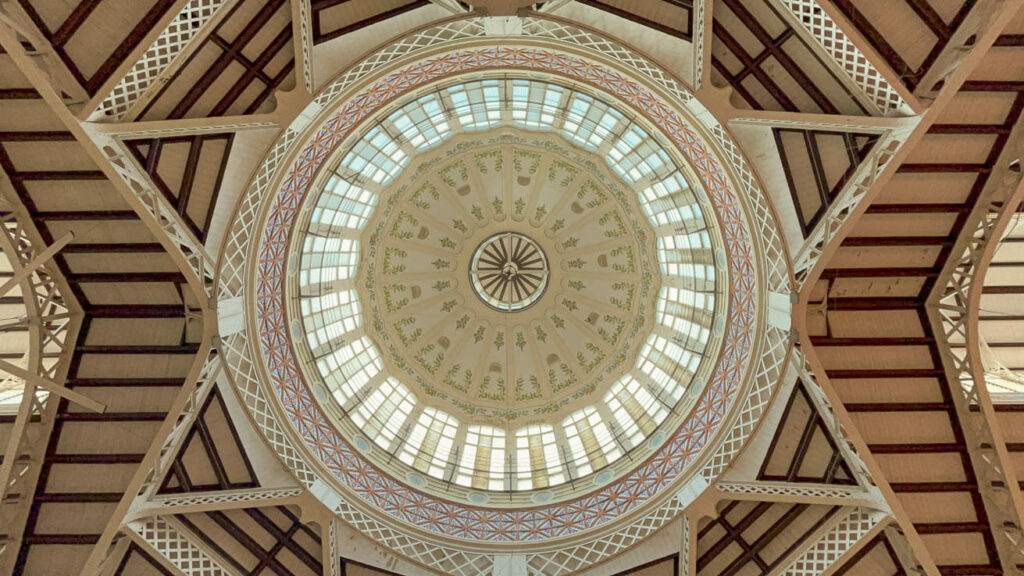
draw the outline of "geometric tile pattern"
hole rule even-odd
[[[648,89],[612,70],[571,55],[533,48],[490,47],[462,50],[417,63],[385,77],[356,96],[322,124],[323,128],[302,151],[271,204],[259,257],[256,283],[257,321],[267,368],[290,420],[310,448],[353,493],[392,516],[440,534],[482,541],[534,541],[572,534],[598,526],[637,507],[677,479],[696,458],[721,423],[736,394],[750,354],[757,309],[754,250],[741,205],[721,166],[699,134],[676,112]],[[436,78],[477,71],[509,68],[538,70],[563,75],[610,92],[655,122],[691,163],[716,209],[728,249],[731,286],[730,318],[721,359],[713,377],[686,425],[649,461],[628,476],[587,497],[531,510],[493,510],[433,499],[390,478],[362,458],[323,417],[301,375],[288,341],[283,302],[286,251],[294,217],[318,169],[353,128],[387,102]]]

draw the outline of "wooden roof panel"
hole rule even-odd
[[[994,566],[986,519],[951,407],[922,304],[985,177],[983,165],[999,150],[1001,137],[1015,121],[1016,94],[963,91],[909,159],[904,171],[893,178],[831,262],[819,289],[828,312],[811,329],[817,352],[833,377],[833,383],[901,496],[910,515],[931,548],[946,547],[936,555],[944,573],[990,573]],[[91,454],[105,434],[124,434],[125,427],[155,422],[192,359],[195,324],[185,331],[180,276],[155,240],[71,142],[41,132],[60,128],[39,100],[0,100],[0,146],[5,147],[21,193],[49,238],[73,228],[81,234],[60,261],[95,319],[81,343],[72,381],[113,382],[97,397],[138,394],[156,385],[163,396],[136,403],[111,400],[112,416],[91,421],[67,406],[53,440],[61,449],[47,465],[48,482],[39,495],[21,569],[42,569],[40,550],[59,551],[66,545],[50,537],[51,518],[85,509],[81,502],[47,502],[66,477],[81,476],[82,486],[99,486],[91,469],[118,470],[108,486],[114,499],[133,463],[113,461],[139,457],[140,446],[106,443],[106,449],[137,452]],[[268,111],[273,108],[272,92],[290,86],[293,63],[290,10],[286,3],[238,2],[238,6],[146,112],[147,120]],[[716,33],[715,55],[749,108],[863,112],[808,49],[762,2],[716,1],[717,24],[734,38]],[[885,37],[894,44],[876,47],[914,85],[922,76],[971,3],[958,0],[835,1],[843,12],[852,4],[863,14],[850,22],[871,41],[865,25],[899,28]],[[217,199],[218,168],[230,152],[230,141],[213,139],[192,157],[196,140],[165,141],[166,157],[150,170],[202,237]],[[45,27],[66,38],[57,44],[90,84],[131,33],[130,21],[146,17],[158,3],[134,4],[119,15],[122,30],[90,44],[90,21],[128,0],[100,0],[90,9],[37,1]],[[791,511],[772,507],[738,535],[761,543],[755,556],[733,539],[703,569],[738,574],[761,573],[790,546],[780,536],[761,541]],[[274,560],[278,568],[295,574],[315,567],[251,516],[224,514],[267,553],[280,543],[276,558],[265,559],[211,517],[202,520],[237,541],[230,549],[249,569],[265,571]],[[324,12],[315,32],[318,41],[352,31],[351,24],[379,21],[416,2],[363,2],[314,1],[314,11]],[[992,90],[989,81],[1019,77],[1014,38],[1007,37],[975,75],[971,89]],[[812,426],[796,476],[812,477],[830,460],[828,445]],[[669,21],[680,8],[651,2],[601,1],[638,18]],[[876,539],[861,561],[886,574],[886,541]],[[199,443],[188,447],[187,467],[196,468],[208,450]],[[994,344],[1012,343],[1013,325],[1002,324],[992,332]],[[787,524],[794,535],[817,520],[803,511]],[[985,306],[1019,301],[1019,295],[991,293],[983,301]],[[285,531],[293,527],[275,508],[265,511],[270,523]],[[1013,285],[1013,269],[994,270],[992,285]],[[738,523],[759,504],[748,504],[726,513]],[[213,467],[195,473],[208,486],[221,481]],[[706,534],[728,539],[733,532],[719,524]],[[312,537],[297,527],[299,546],[308,551]],[[154,564],[136,553],[131,561],[147,572]],[[221,458],[242,471],[241,452]],[[217,420],[207,435],[224,435],[227,424]],[[149,142],[139,160],[144,168],[156,143]],[[82,535],[95,536],[100,520],[92,519]],[[823,177],[831,192],[838,180],[833,170]],[[144,372],[121,368],[136,363],[154,364]],[[87,455],[110,459],[111,464],[88,463]],[[233,441],[225,435],[211,444],[230,447]],[[119,316],[139,313],[145,320],[122,321]],[[121,244],[117,252],[106,251],[99,243]],[[45,158],[38,150],[68,150]],[[149,412],[153,421],[130,422]],[[900,346],[891,342],[909,337],[914,342]],[[154,352],[154,345],[177,348]],[[190,171],[195,185],[184,185]],[[862,573],[859,562],[848,573]]]
[[[834,572],[838,576],[905,576],[906,572],[898,559],[895,549],[885,534],[879,534],[853,554],[843,560],[843,564]]]
[[[342,36],[370,25],[428,5],[430,1],[424,0],[315,0],[311,4],[314,43],[322,43]]]
[[[945,21],[930,0],[831,0],[846,18],[888,63],[896,75],[900,77],[908,88],[915,89],[948,43],[951,36],[975,4],[975,0],[942,0],[938,5],[946,16]]]
[[[83,282],[80,287],[90,303],[97,305],[129,304],[144,305],[182,305],[183,303],[178,285],[171,282],[157,282],[145,280],[144,281],[104,282]]]
[[[864,114],[865,109],[837,78],[828,64],[821,60],[765,0],[715,0],[713,11],[712,78],[718,85],[730,85],[735,91],[732,104],[762,110],[782,110],[797,112]]]
[[[137,544],[133,543],[128,546],[121,561],[115,570],[112,576],[172,576],[171,572],[161,565],[159,561],[143,550]]]
[[[216,490],[235,490],[260,485],[251,463],[219,390],[214,389],[207,397],[192,427],[187,434],[160,489],[160,493],[175,493]]]
[[[765,574],[779,566],[781,562],[807,536],[838,511],[838,507],[818,505],[779,503],[725,501],[719,504],[719,515],[709,521],[702,521],[697,541],[697,574],[702,575],[712,575],[733,576],[739,574]]]
[[[258,1],[245,0],[233,6],[218,26],[202,39],[197,49],[140,114],[141,118],[149,120],[247,114],[270,111],[275,107],[271,97],[277,90],[289,90],[294,83],[294,56],[290,8],[285,0]]]
[[[228,565],[241,573],[262,574],[269,568],[269,573],[286,574],[297,576],[320,576],[323,570],[320,535],[310,525],[300,522],[297,509],[278,506],[180,515],[174,516],[210,548],[224,558]]]
[[[235,135],[229,133],[126,141],[130,150],[142,169],[148,173],[159,190],[200,240],[204,239],[211,221]]]
[[[608,12],[666,34],[687,40],[691,40],[693,23],[693,4],[691,0],[578,0],[584,4]]]
[[[78,3],[50,2],[39,0],[18,0],[19,6],[30,18],[81,86],[91,95],[95,93],[133,51],[173,4],[175,0],[151,0],[144,2],[132,0],[84,0]]]

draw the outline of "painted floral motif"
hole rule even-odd
[[[359,298],[366,303],[372,320],[369,335],[393,352],[387,357],[416,357],[416,362],[393,362],[412,369],[401,376],[402,382],[429,393],[432,399],[448,403],[482,423],[503,426],[525,415],[553,415],[574,406],[578,390],[568,384],[582,381],[575,372],[587,367],[591,386],[608,385],[627,368],[623,358],[641,347],[643,324],[621,322],[627,328],[590,322],[608,311],[585,299],[561,298],[556,295],[566,289],[560,285],[550,288],[552,296],[527,313],[523,323],[535,325],[532,329],[493,333],[486,341],[480,324],[471,338],[460,338],[458,331],[466,327],[471,309],[476,316],[494,313],[476,307],[473,292],[466,295],[469,301],[452,297],[461,287],[454,280],[467,265],[467,253],[485,232],[474,217],[452,223],[451,212],[469,213],[489,197],[495,214],[503,209],[501,198],[514,197],[523,214],[530,206],[553,205],[550,218],[561,220],[567,231],[551,240],[550,257],[564,271],[568,289],[582,292],[585,281],[572,275],[600,272],[591,262],[607,252],[605,228],[624,224],[634,230],[646,230],[649,225],[633,194],[622,193],[613,174],[580,149],[566,147],[550,136],[507,129],[454,137],[448,146],[424,156],[410,179],[399,176],[388,192],[388,202],[374,212],[364,233],[369,249],[362,255],[370,271],[369,289]],[[416,291],[405,314],[416,314],[423,334],[403,352],[401,339],[393,332],[392,307],[375,305],[382,292],[372,280],[381,248],[400,248],[408,253],[405,274]],[[477,366],[504,360],[509,344],[516,373],[505,397],[489,405],[474,401],[494,397],[497,387],[483,396],[465,396],[464,375],[449,374],[450,365]],[[557,180],[535,179],[526,187],[509,178],[497,178],[497,167],[506,155],[525,168],[546,172],[557,163],[556,174],[568,173],[584,182],[569,195]],[[531,382],[547,383],[549,367],[543,360],[553,348],[569,359],[585,353],[586,362],[565,364],[563,374],[550,386],[522,391]],[[645,307],[651,311],[657,283],[651,283],[625,315],[636,315]],[[435,356],[421,357],[424,343],[438,344],[444,339],[445,363],[435,367]],[[653,248],[640,251],[642,266],[650,273],[657,271]],[[621,276],[606,268],[600,271],[607,283],[615,278],[637,285],[640,278],[635,274]],[[543,238],[543,222],[519,224],[530,234]],[[445,186],[442,179],[459,173],[466,183],[455,188]],[[566,314],[547,321],[544,310],[556,306]],[[478,380],[467,387],[478,392],[487,370],[477,370]],[[453,253],[450,257],[437,257],[437,244]],[[429,209],[408,201],[428,197]],[[442,314],[433,314],[419,302],[432,303]],[[423,291],[438,295],[435,299],[420,300]],[[503,320],[495,316],[488,325],[502,324]],[[598,355],[584,347],[601,348]],[[509,399],[520,403],[510,410]],[[382,235],[386,231],[409,232]]]

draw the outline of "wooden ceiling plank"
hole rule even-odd
[[[215,44],[228,54],[257,78],[267,84],[272,81],[261,68],[256,63],[249,59],[236,49],[233,44],[222,38],[219,34],[214,33],[209,36],[209,41]]]
[[[196,103],[200,99],[234,59],[233,52],[242,51],[283,4],[283,0],[272,0],[264,3],[253,19],[248,22],[245,27],[229,45],[231,50],[223,50],[211,67],[205,71],[198,81],[191,86],[184,96],[171,111],[168,115],[169,118],[183,118]],[[240,2],[224,19],[229,20],[241,4]],[[173,78],[164,88],[165,91],[174,84]],[[223,23],[212,33],[217,34]],[[208,38],[204,42],[213,42]]]
[[[82,102],[88,100],[89,93],[86,88],[86,79],[62,47],[53,44],[52,33],[36,10],[28,0],[17,0],[17,2],[9,2],[6,6],[8,10],[8,22],[15,27],[20,35],[27,39],[33,53],[38,54],[49,66],[53,74],[53,81],[60,86],[60,91],[73,101]],[[18,44],[24,50],[26,46]],[[3,47],[9,53],[7,47]]]
[[[689,41],[692,39],[692,34],[680,30],[663,23],[651,20],[640,15],[599,0],[577,0],[581,3],[614,15],[619,17],[674,37]],[[674,5],[687,9],[688,15],[687,30],[692,30],[693,21],[692,6],[688,6],[683,4],[671,3]]]
[[[185,318],[185,307],[168,305],[93,305],[85,309],[86,314],[92,318]]]
[[[143,454],[118,454],[107,453],[103,454],[56,454],[50,455],[50,462],[56,464],[101,464],[105,465],[118,464],[130,464],[142,462]]]
[[[821,279],[830,280],[845,278],[896,277],[922,277],[929,278],[938,276],[939,270],[932,268],[910,267],[887,267],[883,268],[831,268],[824,270],[820,276]]]
[[[103,0],[80,0],[69,15],[53,33],[51,40],[56,47],[63,47],[74,33],[75,33]]]
[[[373,16],[335,30],[325,31],[321,30],[319,13],[328,7],[327,3],[319,4],[315,3],[312,12],[313,23],[312,27],[314,44],[318,44],[335,39],[355,31],[430,4],[430,0],[412,0],[407,3],[387,10]]]
[[[266,560],[270,569],[280,576],[294,576],[285,568],[268,554],[261,545],[248,534],[242,530],[222,512],[218,511],[206,512],[206,516],[211,519],[254,556],[262,561]],[[198,535],[209,543],[208,537],[200,532]]]
[[[212,466],[220,488],[225,489],[229,488],[232,484],[229,479],[222,460],[205,422],[205,415],[201,415],[197,420],[195,425],[201,445],[208,459]],[[211,395],[207,401],[207,407],[214,396]]]
[[[950,33],[950,27],[943,21],[941,17],[928,2],[927,0],[902,0],[914,11],[935,35],[942,40],[948,40]]]
[[[792,29],[776,38],[772,38],[768,32],[743,4],[737,0],[720,0],[726,4],[747,27],[750,31],[765,47],[765,51],[770,53],[784,70],[789,74],[810,97],[822,111],[828,114],[838,114],[839,110],[835,106],[821,91],[815,83],[781,46],[792,37]],[[754,65],[757,70],[762,70],[760,66]],[[794,42],[803,42],[798,37]],[[775,8],[768,6],[773,12]]]
[[[942,87],[948,71],[962,61],[968,52],[976,48],[978,36],[991,30],[998,30],[1003,27],[998,23],[1001,12],[1004,26],[1017,8],[1007,11],[1004,6],[989,2],[979,2],[975,0],[965,0],[947,27],[937,14],[932,15],[927,12],[924,20],[932,29],[940,28],[939,41],[921,64],[919,71],[920,82],[914,94],[922,98],[934,97],[935,93]],[[923,0],[908,0],[912,7],[928,4]],[[941,28],[945,27],[944,34]]]
[[[67,380],[68,385],[79,388],[86,387],[102,387],[109,388],[132,387],[138,386],[147,387],[160,387],[181,388],[184,383],[184,379],[174,378],[80,378],[74,377]]]
[[[889,65],[897,77],[903,80],[905,84],[912,90],[917,85],[917,75],[903,59],[897,51],[856,7],[853,0],[832,0],[848,22],[862,34],[876,51]]]
[[[136,25],[100,66],[94,74],[87,80],[86,87],[90,94],[97,94],[104,84],[114,73],[118,68],[142,42],[152,27],[158,23],[176,2],[176,0],[158,0],[140,21]]]
[[[763,69],[756,65],[753,58],[748,54],[743,47],[717,20],[713,25],[714,37],[722,42],[744,66],[744,72],[749,71],[764,87],[772,96],[778,104],[788,111],[793,112],[798,111],[797,107],[785,93]],[[739,79],[730,75],[725,76],[735,90],[743,94],[750,94],[742,85]],[[751,98],[747,100],[755,108],[763,107]]]
[[[247,508],[243,511],[254,519],[261,527],[277,539],[276,549],[286,548],[317,574],[322,573],[323,567],[320,561],[292,539],[293,535],[304,527],[301,521],[282,507],[277,507],[282,510],[292,523],[287,532],[283,532],[258,508]],[[320,541],[318,536],[315,541]],[[255,569],[253,573],[259,573]]]
[[[101,243],[72,243],[64,247],[62,252],[66,254],[85,254],[108,253],[165,253],[164,248],[158,243],[119,243],[115,244]]]
[[[731,544],[737,544],[743,551],[745,562],[749,561],[754,562],[764,573],[768,573],[768,566],[751,546],[743,537],[742,533],[758,519],[772,508],[773,504],[764,502],[756,504],[749,513],[734,525],[726,520],[725,516],[738,504],[734,502],[726,506],[712,524],[704,528],[701,533],[706,533],[716,524],[725,529],[726,534],[700,556],[697,560],[697,570],[700,571]]]
[[[262,69],[282,50],[290,44],[292,32],[290,27],[285,27],[275,37],[267,47],[263,49],[256,59],[246,66],[246,71],[214,106],[210,113],[211,116],[219,116],[225,114],[235,102],[240,95],[249,87],[254,78],[265,83],[270,89],[276,88],[275,84],[279,84],[291,71],[291,67],[286,67],[287,72],[278,73],[279,80],[273,80],[266,76]],[[261,104],[262,100],[257,97],[257,101]],[[251,110],[252,105],[247,110]]]
[[[113,576],[126,576],[125,572],[131,560],[136,556],[140,558],[163,576],[175,576],[175,574],[168,569],[157,560],[144,551],[139,545],[132,540],[128,546],[126,551],[121,561],[114,570]]]

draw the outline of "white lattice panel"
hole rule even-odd
[[[830,568],[833,564],[866,535],[880,522],[884,519],[885,515],[881,512],[856,508],[833,528],[819,539],[782,572],[786,576],[818,576]]]
[[[303,75],[303,80],[306,91],[312,94],[314,89],[314,85],[312,55],[312,25],[310,11],[311,6],[309,1],[304,0],[293,2],[293,15],[296,9],[298,13],[299,42],[300,48],[298,56],[301,58]]]
[[[124,123],[109,127],[105,125],[98,129],[108,134],[112,134],[123,140],[133,140],[147,138],[169,138],[179,136],[188,136],[206,134],[236,133],[248,130],[269,129],[278,129],[278,124],[274,121],[239,119],[239,117],[228,117],[237,120],[232,122],[225,117],[211,120],[203,119],[203,123],[191,124],[187,121],[174,122],[171,126],[165,125],[158,128],[139,128],[145,123]]]
[[[155,461],[147,471],[136,496],[133,508],[140,508],[145,501],[154,495],[169,471],[174,460],[200,412],[203,404],[216,384],[216,380],[222,366],[221,359],[208,350],[204,364],[195,382],[191,385],[190,392],[176,419],[174,426],[163,440]]]
[[[692,40],[694,57],[693,88],[698,91],[702,86],[704,76],[704,70],[705,50],[707,49],[705,37],[706,14],[709,3],[713,0],[694,0],[692,8],[693,17],[692,30]]]
[[[276,501],[291,498],[295,498],[303,494],[304,490],[300,488],[286,488],[282,489],[250,489],[226,491],[188,493],[154,497],[149,501],[150,505],[166,508],[166,513],[176,513],[172,508],[181,507],[189,507],[208,506],[212,509],[216,509],[219,505],[249,503],[261,503],[269,501]]]
[[[857,47],[818,4],[817,0],[776,0],[808,31],[810,35],[836,63],[837,67],[853,84],[867,95],[868,102],[881,114],[886,116],[901,115],[909,115],[913,112],[900,95],[879,72]]]
[[[225,2],[225,0],[191,0],[171,22],[156,40],[118,83],[97,109],[98,114],[111,120],[121,120],[126,112],[130,110],[136,101],[153,83],[181,52]]]
[[[802,351],[794,350],[793,361],[799,372],[799,376],[812,402],[829,432],[835,441],[838,449],[847,463],[858,482],[862,487],[874,486],[869,470],[853,444],[846,435],[844,428],[828,397],[818,382]]]
[[[689,572],[688,566],[691,560],[691,553],[696,554],[696,545],[691,547],[691,521],[689,515],[683,515],[682,520],[682,530],[681,541],[678,564],[680,568],[688,574]],[[694,557],[694,561],[697,559]]]
[[[0,467],[0,526],[7,527],[7,538],[0,542],[0,574],[13,562],[32,498],[30,497],[48,441],[58,398],[9,374],[3,378],[0,394],[10,394],[21,398],[18,413],[13,424],[7,429],[2,447],[3,463]],[[25,307],[25,316],[5,323],[9,326],[23,325],[28,331],[28,347],[21,358],[13,362],[52,382],[64,382],[74,350],[70,340],[77,333],[82,317],[74,300],[56,264],[51,259],[38,267],[18,284]],[[6,213],[0,218],[0,246],[15,272],[26,267],[47,247],[36,230],[28,213],[19,201],[0,194],[0,212]]]
[[[340,562],[337,561],[338,555],[336,548],[337,528],[338,521],[335,519],[330,519],[329,524],[327,539],[323,544],[325,550],[327,550],[326,560],[330,567],[330,576],[340,576]]]
[[[212,286],[215,267],[205,248],[184,222],[181,216],[170,204],[149,177],[130,156],[122,142],[106,134],[93,132],[90,136],[98,148],[104,152],[111,166],[124,182],[144,212],[143,217],[150,217],[177,249],[176,254],[184,264],[182,271],[200,301],[206,301]]]
[[[212,557],[186,537],[177,527],[160,517],[153,517],[143,521],[130,523],[129,528],[135,532],[151,547],[187,576],[237,576],[234,572],[227,569],[221,565],[219,561]]]
[[[674,498],[663,506],[626,527],[604,537],[580,545],[565,547],[555,551],[538,554],[526,555],[531,574],[543,574],[547,576],[561,576],[577,572],[592,564],[620,553],[651,535],[682,512],[686,505]]]
[[[357,82],[361,81],[369,75],[394,62],[415,52],[441,44],[461,40],[486,36],[482,19],[466,19],[454,21],[437,27],[431,28],[411,36],[403,38],[397,42],[373,54],[332,82],[316,95],[314,103],[319,106],[323,106],[336,100],[338,96]]]
[[[709,483],[720,475],[746,443],[768,405],[773,392],[783,373],[786,354],[790,347],[789,334],[769,325],[764,339],[766,346],[761,352],[753,384],[742,406],[739,416],[729,431],[725,440],[702,470],[702,474]]]
[[[289,126],[271,148],[260,165],[246,191],[234,216],[231,229],[223,250],[217,274],[219,294],[222,299],[240,296],[244,293],[245,259],[247,248],[260,208],[260,203],[267,193],[280,167],[298,136],[298,131]]]
[[[242,331],[223,341],[220,349],[229,368],[227,374],[242,401],[248,409],[256,425],[286,466],[303,486],[311,487],[317,478],[316,472],[310,468],[295,447],[290,438],[282,429],[278,420],[267,400],[257,372],[249,357],[249,346],[246,332]]]
[[[796,498],[821,498],[844,499],[867,498],[871,496],[862,489],[839,486],[828,486],[804,485],[792,483],[780,484],[765,482],[721,482],[715,485],[716,490],[728,494],[740,494],[770,496],[782,496]]]
[[[783,294],[790,293],[790,270],[784,242],[775,221],[770,202],[757,180],[755,173],[738,147],[724,128],[707,110],[703,109],[695,114],[709,128],[710,136],[726,158],[724,164],[732,173],[729,178],[741,192],[740,196],[745,200],[749,219],[756,228],[755,240],[759,243],[764,255],[768,290]]]
[[[1024,143],[1024,132],[1018,127],[1012,134],[973,210],[967,220],[928,302],[937,343],[950,386],[951,394],[968,446],[980,447],[970,453],[995,540],[1003,566],[1024,562],[1024,544],[1020,529],[1024,515],[1024,504],[1016,472],[997,423],[986,380],[978,318],[986,268],[1006,228],[1016,215],[1015,209],[1024,199],[1020,171],[1010,169]],[[953,342],[963,349],[953,350]],[[1005,486],[1000,491],[992,486]]]

